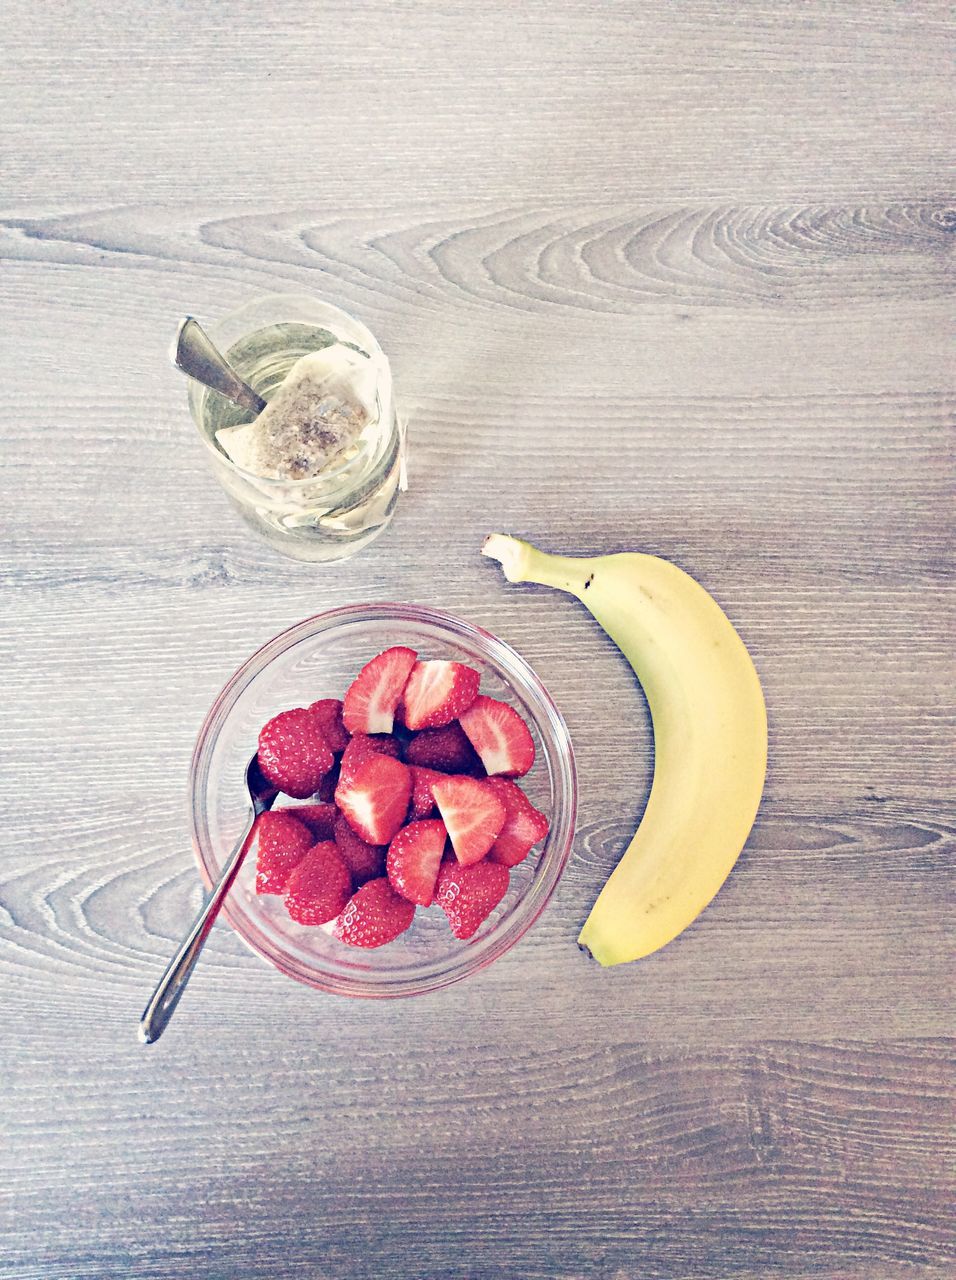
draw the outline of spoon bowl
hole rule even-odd
[[[266,406],[267,401],[262,397],[237,374],[195,318],[187,316],[180,324],[170,349],[170,359],[175,366],[191,378],[258,416]]]

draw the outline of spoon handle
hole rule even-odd
[[[153,1043],[159,1038],[172,1016],[194,968],[223,901],[232,885],[250,844],[256,816],[254,810],[239,840],[226,862],[219,877],[181,946],[167,967],[141,1017],[138,1037],[144,1043]]]
[[[265,408],[267,402],[236,374],[194,317],[186,317],[181,323],[171,346],[170,354],[173,364],[189,376],[257,415]]]

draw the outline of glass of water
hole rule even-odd
[[[255,475],[236,464],[217,442],[217,431],[254,420],[254,415],[197,382],[189,382],[189,406],[215,474],[240,514],[267,543],[283,554],[310,562],[336,562],[348,558],[375,539],[389,524],[400,492],[405,489],[405,432],[394,407],[390,364],[367,326],[333,305],[308,296],[274,294],[258,298],[208,327],[209,335],[238,374],[268,402],[301,356],[341,343],[372,364],[362,370],[373,375],[373,408],[359,435],[316,476],[303,479],[276,479]]]

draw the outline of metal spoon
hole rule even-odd
[[[255,754],[246,767],[245,780],[251,803],[249,819],[234,849],[225,862],[219,877],[185,939],[165,971],[141,1017],[139,1031],[140,1040],[144,1043],[151,1043],[158,1039],[169,1022],[194,968],[223,901],[232,885],[249,847],[256,819],[272,807],[278,793],[276,788],[264,778]]]
[[[258,415],[265,408],[267,401],[257,394],[254,389],[241,379],[196,320],[188,315],[180,324],[170,349],[170,359],[174,365],[193,379],[214,390],[236,404]]]

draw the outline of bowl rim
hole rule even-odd
[[[438,990],[485,968],[516,945],[543,913],[556,889],[572,850],[577,810],[577,781],[573,747],[567,724],[546,686],[523,656],[489,630],[449,612],[428,606],[386,601],[344,605],[321,611],[283,629],[263,644],[235,669],[212,703],[199,730],[189,766],[188,799],[193,850],[205,887],[211,888],[212,878],[204,853],[198,797],[205,797],[209,762],[222,725],[248,685],[277,658],[299,643],[346,624],[374,621],[394,621],[430,625],[477,644],[494,661],[501,655],[517,674],[525,688],[515,688],[509,671],[508,686],[535,707],[535,724],[552,773],[552,825],[529,884],[506,917],[474,945],[431,964],[432,974],[387,978],[375,973],[364,977],[320,975],[250,934],[241,915],[231,910],[228,897],[221,912],[246,947],[287,976],[326,993],[373,999],[407,997]],[[542,718],[550,731],[547,737],[542,730]]]

